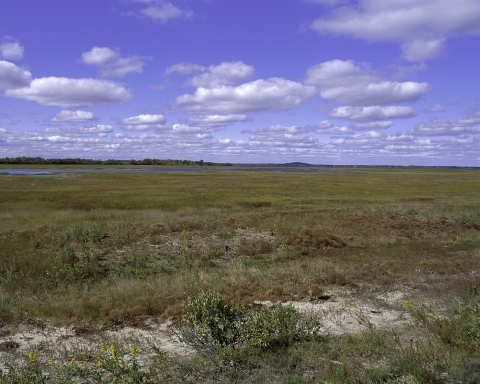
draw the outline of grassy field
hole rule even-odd
[[[201,292],[215,291],[249,319],[248,305],[256,301],[322,302],[336,299],[330,292],[342,292],[362,302],[384,293],[396,293],[400,299],[385,306],[404,310],[408,323],[404,328],[382,329],[374,326],[362,315],[355,315],[364,328],[361,332],[301,337],[296,334],[285,341],[262,347],[248,342],[187,356],[174,358],[161,352],[138,372],[131,352],[128,366],[101,374],[101,367],[86,369],[92,356],[54,368],[39,359],[22,359],[5,343],[1,357],[10,359],[12,366],[0,376],[0,383],[17,382],[103,382],[144,382],[399,383],[480,383],[480,174],[479,170],[422,168],[328,168],[276,172],[228,170],[201,172],[150,173],[68,173],[68,168],[56,175],[0,176],[0,330],[13,330],[17,324],[44,322],[58,326],[81,326],[93,332],[130,326],[142,328],[152,319],[172,322],[178,331],[185,330],[185,302]],[[50,372],[44,381],[29,375],[41,375]]]

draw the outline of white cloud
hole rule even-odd
[[[90,65],[101,65],[105,64],[109,60],[115,59],[120,56],[119,52],[107,47],[101,47],[95,46],[89,51],[82,53],[81,57],[81,61],[85,64]]]
[[[349,133],[349,132],[348,128],[344,127],[339,127],[335,126],[328,121],[324,120],[316,127],[316,133],[321,134],[340,135]]]
[[[112,62],[101,68],[100,75],[104,77],[122,77],[130,73],[143,73],[143,67],[145,64],[142,58],[138,56],[131,56],[129,57],[119,58]]]
[[[177,134],[208,134],[208,131],[205,130],[205,128],[186,125],[184,124],[174,124],[172,127],[172,133]]]
[[[61,112],[57,113],[54,117],[49,120],[52,122],[83,122],[94,119],[94,115],[92,112],[77,110],[78,111],[62,110]]]
[[[131,93],[120,84],[112,81],[83,78],[76,79],[60,77],[43,77],[45,78],[34,79],[28,87],[12,90],[7,90],[5,94],[9,97],[18,98],[36,102],[39,104],[49,106],[56,106],[64,108],[68,108],[122,103],[131,99]]]
[[[426,112],[436,113],[439,112],[443,112],[446,110],[440,105],[442,104],[436,104],[426,109]]]
[[[411,107],[401,106],[384,106],[386,107],[376,106],[360,107],[342,106],[332,110],[329,116],[351,120],[370,121],[390,119],[401,118],[406,118],[416,116],[415,112]]]
[[[240,61],[234,62],[223,62],[217,65],[211,65],[206,67],[195,64],[184,62],[170,66],[165,70],[165,74],[171,74],[175,72],[185,75],[201,72],[201,73],[187,80],[187,84],[194,87],[212,88],[224,85],[233,85],[243,80],[247,80],[253,78],[255,73],[253,66],[247,65]]]
[[[257,111],[281,109],[287,110],[297,107],[313,95],[315,91],[315,87],[307,86],[282,78],[272,78],[265,80],[257,80],[245,83],[238,86],[221,86],[214,88],[198,88],[193,95],[185,94],[177,97],[174,103],[174,109],[179,110],[196,113],[225,115],[238,114],[246,114]]]
[[[410,132],[410,134],[421,136],[442,136],[446,135],[450,136],[452,135],[459,136],[457,135],[480,133],[480,106],[477,106],[469,111],[466,117],[460,119],[455,121],[447,120],[434,120],[424,124],[420,124],[414,127]]]
[[[168,1],[149,1],[146,3],[151,3],[147,7],[140,10],[141,15],[164,24],[170,20],[175,19],[183,18],[188,19],[194,14],[188,10],[183,10],[174,5]]]
[[[386,135],[385,134],[373,131],[370,131],[365,133],[352,135],[351,138],[358,140],[374,139],[386,137]]]
[[[277,124],[278,125],[272,125],[266,128],[259,129],[254,133],[257,135],[267,135],[274,134],[272,135],[285,134],[289,134],[289,135],[306,133],[313,132],[314,128],[311,126],[290,126],[288,127]]]
[[[330,18],[320,18],[311,23],[311,28],[319,33],[351,36],[371,41],[392,41],[400,43],[404,58],[410,61],[422,61],[436,57],[442,51],[445,39],[449,37],[469,34],[480,35],[480,8],[477,0],[465,0],[454,2],[447,0],[359,0],[358,4],[337,8]]]
[[[371,122],[361,123],[357,123],[351,126],[351,128],[357,131],[370,130],[388,129],[393,123],[390,121],[373,121]]]
[[[159,114],[140,114],[140,115],[122,119],[121,123],[124,130],[133,131],[163,130],[169,128],[165,125],[166,119],[163,115]]]
[[[95,46],[89,51],[82,53],[81,58],[82,62],[88,65],[95,65],[100,67],[100,75],[104,77],[122,77],[130,73],[142,73],[145,64],[142,57],[136,56],[120,57],[120,52],[107,47],[99,47]]]
[[[24,52],[24,47],[21,46],[18,41],[10,37],[4,37],[0,46],[0,56],[7,60],[22,60]]]
[[[175,64],[170,66],[166,68],[165,73],[167,75],[171,74],[176,72],[185,75],[192,74],[192,73],[204,71],[206,67],[191,63],[182,62],[182,63]]]
[[[110,125],[98,124],[98,125],[82,127],[66,128],[48,128],[39,130],[37,131],[47,134],[59,134],[63,136],[56,136],[58,137],[62,137],[65,135],[83,135],[90,134],[103,135],[99,137],[105,137],[105,133],[106,134],[113,132],[114,128]]]
[[[427,83],[390,81],[385,79],[378,73],[365,66],[356,65],[352,60],[332,60],[315,65],[307,70],[306,84],[318,87],[321,97],[328,100],[332,100],[353,105],[384,105],[394,103],[415,101],[431,90],[431,86]]]
[[[445,39],[443,38],[439,38],[437,39],[417,39],[401,44],[401,48],[403,56],[407,61],[413,62],[422,61],[426,61],[437,57],[443,51],[445,44],[444,45]]]
[[[0,60],[0,89],[14,89],[26,87],[31,83],[32,76],[30,72],[27,70],[7,61]]]
[[[317,125],[293,126],[272,125],[266,128],[259,129],[254,133],[257,135],[289,135],[288,137],[295,135],[313,132],[320,134],[324,134],[337,135],[345,134],[349,132],[348,128],[344,127],[338,127],[334,126],[326,120]]]
[[[317,139],[307,136],[302,136],[294,134],[278,133],[280,134],[255,134],[249,138],[249,146],[257,146],[261,148],[270,148],[274,147],[279,149],[288,150],[295,149],[316,148],[320,145]]]
[[[244,114],[229,114],[225,115],[202,115],[194,116],[188,119],[188,122],[193,124],[197,126],[206,127],[222,127],[237,122],[244,122],[248,120],[248,116]]]
[[[238,61],[236,62],[224,62],[218,65],[212,65],[205,69],[204,73],[198,75],[189,80],[189,84],[195,87],[201,87],[212,88],[224,85],[232,85],[242,80],[247,80],[253,78],[254,74],[254,69],[252,66],[244,64],[243,62]]]

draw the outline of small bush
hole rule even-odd
[[[318,338],[320,322],[317,316],[301,316],[292,305],[277,304],[270,308],[262,307],[260,311],[251,310],[246,312],[239,309],[231,302],[217,292],[211,291],[202,291],[198,294],[189,297],[184,307],[183,324],[180,334],[180,339],[198,350],[206,352],[213,352],[218,355],[218,347],[233,347],[237,344],[241,344],[256,348],[269,348],[279,346],[288,346],[295,340],[308,340]]]
[[[184,310],[183,320],[185,327],[193,331],[191,335],[195,337],[200,346],[219,346],[223,347],[232,345],[239,341],[241,325],[241,312],[230,302],[226,298],[214,291],[205,291],[201,290],[199,294],[188,297]],[[184,328],[184,339],[188,330]],[[195,346],[195,342],[189,338],[191,344]],[[184,341],[189,342],[189,340]]]
[[[284,306],[280,304],[276,304],[269,310],[264,307],[258,312],[253,311],[248,313],[246,321],[242,331],[242,334],[247,341],[248,345],[254,347],[269,347],[275,345],[288,345],[293,341],[295,334],[295,327],[299,318],[297,311],[291,306]]]

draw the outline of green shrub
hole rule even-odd
[[[183,323],[184,323],[183,336],[184,341],[198,347],[219,346],[224,347],[233,345],[240,341],[240,334],[242,318],[241,312],[236,308],[234,304],[218,293],[214,291],[205,291],[201,290],[199,294],[188,297],[187,301],[184,308]]]
[[[290,345],[295,336],[296,326],[299,319],[299,315],[292,305],[284,306],[280,304],[276,304],[270,309],[264,307],[258,312],[252,311],[247,314],[246,320],[242,330],[242,334],[247,341],[248,345],[254,347],[269,347],[275,345]]]

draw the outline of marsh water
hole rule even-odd
[[[194,167],[190,168],[182,167],[148,168],[76,168],[62,169],[58,168],[36,169],[19,169],[0,169],[0,176],[22,175],[33,176],[70,174],[73,173],[93,173],[124,172],[147,173],[161,173],[184,172],[215,172],[238,171],[257,171],[280,172],[304,172],[325,173],[329,172],[323,167],[317,167],[313,166],[309,167],[298,167],[286,166],[282,167],[274,166],[261,167],[255,166],[253,167],[212,167],[204,168]]]

